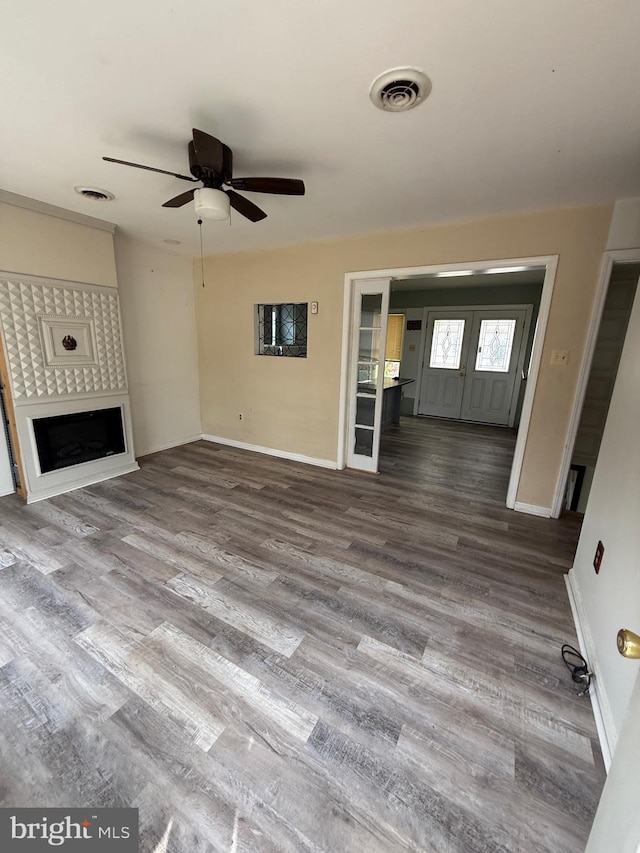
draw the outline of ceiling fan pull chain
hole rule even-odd
[[[201,266],[201,272],[202,288],[206,287],[205,286],[204,271],[203,243],[202,232],[202,228],[203,220],[199,217],[198,222],[200,234],[200,244]]]

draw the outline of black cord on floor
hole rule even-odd
[[[561,649],[562,657],[565,664],[572,674],[572,680],[577,683],[584,685],[584,689],[577,695],[584,695],[588,693],[593,673],[590,670],[587,662],[580,652],[570,645],[564,644]]]

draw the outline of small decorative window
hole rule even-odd
[[[256,342],[255,355],[302,357],[307,357],[307,303],[282,303],[278,304],[256,304]]]

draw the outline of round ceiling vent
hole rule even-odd
[[[109,201],[115,198],[114,194],[105,190],[93,187],[87,187],[78,186],[74,187],[75,191],[86,198],[97,201]]]
[[[389,70],[378,76],[374,81],[370,90],[370,97],[374,105],[381,110],[394,112],[405,111],[415,108],[427,98],[431,91],[432,85],[430,79],[420,69],[408,67],[402,67]]]

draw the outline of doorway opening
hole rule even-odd
[[[505,503],[507,507],[531,512],[538,509],[519,505],[516,499],[557,264],[557,256],[539,257],[455,264],[352,273],[345,276],[345,299],[338,468],[352,467],[376,473],[383,420],[382,416],[387,390],[383,383],[393,383],[393,378],[383,376],[392,369],[398,379],[407,382],[398,409],[405,414],[418,414],[422,381],[422,364],[425,359],[428,333],[432,342],[436,316],[425,315],[425,309],[472,307],[478,314],[467,319],[474,335],[472,367],[473,380],[461,394],[469,420],[480,420],[472,414],[479,402],[487,423],[503,422],[507,412],[506,425],[518,428]],[[404,339],[399,367],[385,363],[388,316],[403,313]],[[380,293],[380,321],[370,328],[362,326],[364,285]],[[358,400],[365,390],[358,387],[359,374],[366,357],[374,364],[369,383],[375,382],[370,391],[373,402]],[[370,423],[367,433],[367,458],[362,465],[353,450],[365,435],[359,420],[367,407]],[[482,360],[486,353],[504,356],[506,342],[511,340],[507,372],[502,358],[500,369],[481,371],[488,363]],[[524,294],[526,283],[537,288],[537,299],[531,300],[528,294],[516,302],[510,294],[518,285],[515,278],[518,274],[525,279],[519,283]],[[449,298],[439,303],[418,302],[420,292],[437,290]],[[525,312],[514,317],[516,322],[496,325],[496,321],[514,319],[498,315],[498,306]],[[497,401],[499,421],[485,415]],[[509,382],[500,381],[503,377],[487,377],[488,372],[495,374],[509,372]],[[375,359],[371,359],[370,344],[373,338],[376,346]],[[370,347],[367,353],[360,353],[362,340]],[[481,315],[484,309],[497,316]],[[399,298],[410,303],[401,306]],[[388,300],[389,308],[382,310]]]
[[[601,283],[600,297],[596,306],[579,386],[563,473],[565,486],[562,496],[563,508],[585,514],[594,473],[632,309],[637,292],[640,275],[640,252],[607,252]]]

